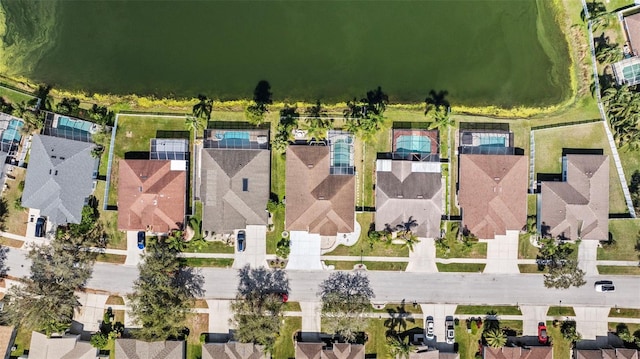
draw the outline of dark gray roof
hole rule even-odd
[[[207,148],[201,151],[201,198],[203,205],[203,230],[222,233],[244,228],[248,225],[267,225],[266,207],[270,191],[270,150],[260,150],[238,149],[240,150]],[[242,187],[246,184],[246,191]]]
[[[116,339],[115,346],[115,359],[185,359],[186,347],[184,341],[166,341],[148,342],[132,339]]]
[[[29,359],[95,359],[99,351],[88,342],[80,341],[80,335],[72,335],[61,337],[53,337],[49,338],[45,335],[37,332],[32,332],[32,334],[29,351]]]
[[[384,230],[388,225],[393,228],[397,225],[404,223],[410,220],[415,221],[417,225],[412,231],[416,236],[434,238],[439,236],[442,211],[442,177],[440,172],[423,172],[431,164],[419,162],[383,160],[379,160],[376,175],[376,213],[375,220],[376,230]],[[384,162],[388,166],[379,166]],[[439,169],[440,163],[435,164]]]
[[[98,160],[91,155],[94,144],[55,137],[40,135],[33,136],[30,155],[22,201],[24,207],[40,209],[41,215],[46,216],[55,224],[80,223],[82,210],[86,199],[93,191],[93,176]]]

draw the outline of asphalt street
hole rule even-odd
[[[584,287],[561,290],[544,288],[543,275],[533,274],[434,273],[419,273],[370,271],[366,273],[370,279],[375,295],[375,302],[398,302],[404,299],[408,302],[433,303],[504,305],[520,304],[525,305],[557,305],[570,306],[582,306],[640,308],[640,276],[594,276],[586,277],[587,283]],[[93,275],[88,283],[87,288],[107,291],[114,294],[125,294],[131,291],[133,283],[138,277],[137,267],[102,263],[96,263]],[[201,268],[200,272],[204,278],[204,297],[208,299],[231,299],[235,297],[238,282],[237,271],[233,269],[211,268]],[[290,284],[290,300],[304,302],[317,300],[318,285],[329,275],[329,271],[287,271]],[[11,248],[8,253],[6,262],[9,274],[15,277],[28,276],[30,265],[25,257],[26,251]],[[616,286],[616,292],[600,293],[594,291],[593,282],[604,279],[612,279]]]

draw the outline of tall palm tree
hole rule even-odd
[[[379,86],[374,90],[368,91],[365,98],[360,101],[366,103],[369,110],[375,115],[382,115],[386,109],[386,105],[388,104],[389,100],[388,95],[382,91],[381,86]]]
[[[493,348],[497,348],[505,346],[507,341],[507,338],[505,334],[501,329],[498,328],[487,331],[483,333],[485,340],[489,346]]]
[[[425,99],[425,116],[432,110],[437,110],[443,107],[445,108],[449,108],[450,104],[446,97],[448,95],[448,91],[444,90],[441,90],[437,92],[434,90],[430,90],[428,95]]]
[[[320,100],[317,100],[315,105],[312,106],[307,108],[305,112],[309,117],[319,118],[324,117],[326,117],[326,110],[324,109]]]
[[[441,107],[436,109],[434,115],[434,122],[430,125],[428,129],[437,129],[441,131],[446,131],[456,123],[450,115],[450,107],[445,108]]]
[[[414,349],[413,345],[409,341],[408,335],[404,340],[397,336],[393,336],[388,338],[388,345],[389,351],[392,357],[396,359],[408,359],[413,351]]]
[[[190,116],[186,116],[185,121],[185,125],[188,129],[193,130],[194,134],[194,139],[198,137],[198,133],[205,128],[204,120],[202,117]]]
[[[303,124],[303,128],[307,131],[308,136],[317,139],[315,140],[325,139],[327,135],[327,131],[332,128],[332,121],[326,118],[310,118],[305,120]]]
[[[208,121],[210,121],[213,108],[213,100],[204,95],[200,94],[199,93],[198,98],[199,102],[193,106],[192,111],[193,115],[198,118],[204,118]]]
[[[29,105],[35,108],[36,112],[38,112],[41,110],[45,110],[50,111],[52,108],[52,103],[51,98],[49,94],[52,88],[50,85],[39,85],[35,93],[36,97],[28,101],[28,105]]]
[[[177,252],[179,252],[183,251],[185,247],[185,243],[183,239],[183,232],[179,231],[173,231],[164,241],[164,242],[167,246],[167,248],[173,250]]]

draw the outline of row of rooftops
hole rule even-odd
[[[520,230],[526,225],[529,158],[513,151],[513,134],[504,128],[472,128],[462,125],[458,137],[457,199],[464,227],[479,238],[490,239],[509,230]],[[268,130],[212,130],[205,131],[205,140],[197,158],[199,169],[195,182],[197,197],[203,202],[203,230],[213,233],[227,233],[252,225],[267,225],[266,205],[270,194],[271,159]],[[353,138],[347,132],[331,131],[324,145],[290,145],[286,152],[286,195],[285,229],[289,231],[305,231],[326,236],[353,232],[355,225],[355,182]],[[420,237],[439,237],[444,193],[441,173],[437,130],[396,129],[392,134],[392,153],[379,155],[376,164],[376,230],[392,229],[408,222],[415,222],[412,231]],[[162,233],[182,228],[185,219],[189,143],[187,139],[151,139],[148,158],[123,159],[118,164],[118,227],[122,230],[144,230]],[[99,163],[92,155],[93,143],[37,134],[32,140],[31,155],[22,202],[25,207],[38,208],[56,224],[79,223],[83,206],[93,189]],[[556,237],[605,240],[608,232],[608,214],[609,158],[601,154],[569,154],[563,157],[562,182],[540,182],[539,231]]]

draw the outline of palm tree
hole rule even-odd
[[[396,359],[408,359],[413,351],[414,349],[413,345],[409,341],[407,336],[404,340],[397,336],[392,337],[388,338],[388,345],[389,351],[392,357]]]
[[[381,87],[379,86],[374,90],[368,91],[365,98],[360,101],[367,104],[367,108],[375,115],[382,115],[386,109],[386,105],[388,104],[389,100],[388,95],[382,91]]]
[[[359,103],[355,97],[352,101],[347,101],[347,108],[343,112],[345,119],[357,119],[365,117],[366,111],[366,105]]]
[[[604,44],[601,43],[596,47],[595,52],[597,61],[603,64],[612,63],[620,61],[623,57],[622,51],[617,47],[619,46],[606,43]]]
[[[483,333],[485,340],[489,346],[493,348],[497,348],[505,346],[507,341],[507,338],[505,334],[501,329],[498,328],[487,331]]]
[[[425,110],[424,114],[427,115],[432,109],[437,110],[443,107],[445,108],[449,108],[450,104],[448,100],[446,100],[446,95],[447,97],[449,91],[443,90],[437,92],[434,90],[430,90],[428,95],[425,99]]]
[[[198,137],[198,133],[205,128],[204,120],[202,117],[190,116],[186,116],[185,121],[185,126],[189,129],[193,130],[194,134],[194,139]]]
[[[428,130],[437,129],[443,131],[447,130],[456,123],[450,115],[450,107],[440,108],[436,109],[434,116],[434,122],[429,126]]]
[[[183,251],[185,247],[185,243],[183,240],[183,233],[180,231],[174,231],[169,234],[169,235],[164,241],[168,248],[177,252],[179,252]]]
[[[326,117],[326,111],[322,106],[321,100],[317,100],[315,105],[312,106],[306,109],[305,113],[310,117],[318,118],[322,117]]]
[[[347,131],[355,135],[359,135],[361,131],[360,123],[359,119],[353,118],[346,118],[343,126],[343,130]]]
[[[41,110],[45,110],[50,111],[52,108],[52,103],[49,94],[52,88],[50,85],[39,85],[35,93],[35,98],[29,100],[28,104],[33,107],[34,107],[36,112],[38,112]]]
[[[313,138],[317,140],[325,139],[327,135],[327,131],[332,128],[332,124],[331,120],[324,118],[311,118],[306,120],[303,124],[303,128],[307,131],[308,136]]]
[[[193,106],[192,112],[195,117],[200,118],[204,118],[208,121],[212,120],[211,119],[211,115],[213,108],[213,100],[204,95],[200,94],[199,93],[198,98],[199,102]]]

